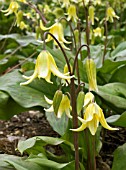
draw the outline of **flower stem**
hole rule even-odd
[[[91,135],[90,131],[87,129],[85,131],[86,138],[87,148],[87,157],[88,161],[87,162],[87,166],[86,170],[96,170],[96,166],[95,153],[95,136]]]
[[[45,46],[46,45],[45,40],[47,35],[49,34],[56,42],[60,48],[63,54],[67,64],[70,75],[71,76],[72,75],[69,61],[64,49],[63,48],[60,43],[55,37],[54,35],[49,32],[45,32],[44,34],[44,47],[43,45],[44,51],[46,47]]]
[[[72,108],[73,122],[73,127],[74,129],[78,128],[78,121],[77,116],[76,101],[76,91],[74,82],[74,78],[72,78],[71,81],[71,102]],[[74,141],[75,155],[75,170],[79,170],[79,156],[78,141],[78,132],[73,132],[74,134]]]

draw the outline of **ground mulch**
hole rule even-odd
[[[46,119],[44,113],[40,113],[39,111],[28,111],[30,112],[25,112],[18,115],[13,116],[10,120],[6,121],[0,120],[0,154],[6,153],[7,154],[20,155],[20,153],[19,152],[15,150],[17,146],[18,141],[21,139],[23,140],[34,136],[44,136],[59,137],[59,135],[55,132],[53,130]],[[120,130],[118,131],[109,131],[105,130],[103,136],[102,135],[103,145],[100,154],[97,158],[97,165],[99,170],[108,170],[112,167],[113,157],[113,153],[116,148],[120,145],[124,144],[126,140],[126,128],[120,128]],[[60,148],[54,148],[54,149],[50,147],[46,149],[50,149],[53,151],[54,155],[55,153],[59,155],[62,152]]]

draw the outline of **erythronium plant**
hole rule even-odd
[[[82,7],[84,7],[86,20],[86,26],[85,30],[86,34],[86,44],[82,45],[81,40],[81,29],[78,23],[80,23],[79,19],[77,15],[76,5],[71,1],[60,0],[60,3],[63,3],[63,8],[68,6],[67,16],[68,23],[73,21],[74,21],[74,27],[76,24],[77,28],[78,34],[75,35],[75,33],[71,23],[70,23],[70,27],[72,32],[72,37],[75,45],[72,52],[73,58],[71,64],[66,51],[71,49],[67,45],[67,44],[71,45],[71,41],[67,41],[64,37],[64,31],[62,23],[57,21],[49,27],[44,26],[47,22],[43,14],[39,11],[37,7],[30,2],[24,0],[20,0],[20,2],[24,3],[36,11],[37,14],[39,14],[39,20],[38,25],[40,29],[40,32],[49,31],[44,33],[43,39],[38,41],[43,43],[43,48],[36,60],[35,68],[33,74],[29,76],[22,75],[28,81],[19,83],[22,86],[30,84],[35,78],[44,79],[47,83],[53,84],[52,74],[60,80],[60,85],[53,98],[53,100],[49,99],[45,94],[45,101],[52,106],[44,109],[47,113],[54,112],[54,113],[58,119],[61,119],[65,113],[71,123],[70,124],[68,135],[72,132],[73,141],[74,145],[75,159],[75,170],[79,170],[81,161],[79,158],[80,152],[79,147],[79,132],[84,130],[83,136],[86,136],[87,152],[87,161],[85,166],[87,170],[96,170],[96,163],[95,158],[96,154],[95,141],[95,136],[99,127],[99,123],[105,128],[109,130],[117,130],[117,128],[113,128],[108,125],[105,119],[104,113],[100,106],[96,103],[95,98],[93,91],[98,92],[96,72],[96,66],[93,60],[90,55],[90,27],[95,25],[95,5],[99,5],[101,1],[93,2],[90,5],[90,1],[77,1],[74,3],[82,4]],[[46,43],[51,41],[53,40],[55,46],[59,48],[62,52],[66,62],[64,68],[64,73],[61,72],[56,63],[55,58],[46,48]],[[78,62],[83,59],[81,52],[83,47],[87,49],[87,59],[85,60],[86,70],[88,81],[88,86],[86,90],[84,90],[84,83],[80,79],[79,66]],[[6,14],[4,15],[9,15],[12,13],[16,14],[17,24],[22,28],[28,29],[23,23],[23,17],[19,18],[19,8],[18,1],[13,0],[7,10],[3,10]],[[111,20],[112,23],[114,18],[118,18],[114,11],[110,6],[107,9],[105,21]],[[98,26],[94,31],[94,36],[102,36],[101,30]],[[61,84],[62,80],[66,81],[66,84]],[[88,92],[84,95],[84,91],[88,90]],[[67,88],[64,91],[64,86]],[[81,157],[84,159],[84,156]]]

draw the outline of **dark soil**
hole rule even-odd
[[[50,126],[43,113],[41,113],[38,111],[29,111],[31,112],[26,112],[15,116],[13,117],[8,121],[4,121],[0,120],[0,153],[5,153],[9,154],[20,155],[15,149],[17,146],[18,141],[21,139],[26,139],[35,136],[46,136],[59,137],[59,135],[55,132],[53,130]],[[105,130],[103,136],[102,134],[103,144],[100,154],[97,158],[97,165],[99,168],[99,170],[110,170],[113,160],[113,153],[116,148],[120,145],[124,144],[126,140],[126,129],[121,127],[119,131],[107,131]],[[59,154],[62,153],[61,149],[57,147],[53,149],[53,153]]]

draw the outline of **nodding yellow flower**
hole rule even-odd
[[[91,59],[87,59],[86,62],[86,71],[88,79],[89,85],[89,90],[92,91],[98,91],[96,75],[96,66],[94,60],[90,58]]]
[[[70,20],[74,20],[72,21],[77,22],[78,16],[77,18],[76,10],[76,6],[72,4],[71,4],[68,9],[67,13],[68,17],[67,20],[69,21]]]
[[[94,3],[94,5],[100,5],[101,4],[101,0],[95,0]]]
[[[84,106],[85,108],[91,103],[94,101],[94,96],[91,92],[87,92],[85,95],[84,102]]]
[[[9,6],[8,9],[4,10],[1,11],[7,14],[4,15],[7,16],[13,13],[17,13],[18,7],[19,9],[19,4],[17,2],[13,1],[12,1]]]
[[[67,9],[70,4],[70,1],[68,0],[58,0],[62,3],[63,3],[61,7],[64,8],[65,6]]]
[[[89,20],[90,20],[92,25],[94,25],[94,12],[95,8],[92,6],[90,6],[89,9]]]
[[[40,28],[44,31],[50,30],[48,31],[55,36],[55,37],[60,43],[64,49],[68,49],[69,50],[69,48],[67,48],[64,44],[64,43],[68,44],[72,43],[71,42],[66,41],[64,37],[63,28],[62,24],[57,22],[50,27],[47,28],[43,26],[42,21],[40,21]],[[46,40],[46,42],[48,42],[54,39],[49,35],[48,36]],[[57,41],[54,41],[54,44],[58,46],[59,45],[55,42]]]
[[[68,79],[75,77],[73,76],[68,76],[64,74],[59,71],[57,66],[53,57],[48,51],[44,50],[38,55],[36,62],[35,69],[33,75],[29,77],[25,76],[23,76],[24,78],[28,80],[29,81],[23,82],[25,83],[20,83],[20,85],[26,85],[30,83],[36,78],[39,77],[37,78],[42,78],[46,80],[47,82],[52,83],[54,83],[50,81],[51,77],[51,73],[53,73],[53,75],[55,75],[60,78],[62,79],[66,79],[70,80]]]
[[[85,5],[88,5],[90,0],[84,0]]]
[[[27,27],[29,26],[25,24],[24,21],[21,21],[19,25],[19,27],[21,30],[29,28]]]
[[[106,121],[102,110],[96,103],[93,102],[89,104],[85,110],[84,114],[84,118],[83,119],[80,117],[77,118],[82,122],[82,124],[79,128],[75,129],[71,129],[72,131],[76,131],[77,132],[82,131],[87,128],[89,128],[90,131],[92,135],[96,135],[95,134],[99,125],[99,121],[103,127],[109,130],[118,130],[117,128],[113,128],[108,125]]]
[[[68,97],[68,96],[63,94],[62,99],[59,106],[58,110],[56,114],[57,118],[61,118],[64,112],[65,112],[68,117],[71,118],[73,117],[70,115],[71,106],[70,105],[70,101]],[[54,112],[53,104],[53,100],[48,99],[45,95],[45,99],[48,104],[51,104],[51,107],[48,109],[43,109],[47,112]]]
[[[107,10],[107,15],[106,19],[110,21],[111,22],[113,22],[113,18],[115,18],[119,19],[119,16],[117,16],[113,8],[112,7],[108,7]]]
[[[95,37],[100,36],[98,37],[102,37],[102,31],[100,27],[97,27],[97,28],[93,30],[94,34]]]

